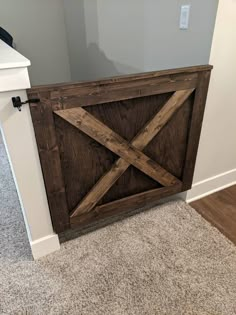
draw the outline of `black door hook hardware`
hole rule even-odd
[[[40,101],[40,99],[30,99],[24,102],[22,102],[20,97],[18,96],[16,97],[12,97],[12,99],[13,107],[16,108],[20,111],[21,111],[21,109],[22,105],[26,104],[35,103],[39,103]]]

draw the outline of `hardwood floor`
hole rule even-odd
[[[197,210],[203,217],[216,227],[227,237],[236,245],[236,184],[226,189],[213,194],[204,198],[191,203],[190,204],[193,208]]]

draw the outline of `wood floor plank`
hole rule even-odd
[[[236,245],[236,185],[235,185],[206,197],[191,203],[190,204],[193,208],[197,210],[200,214],[214,226],[216,227],[227,237]]]

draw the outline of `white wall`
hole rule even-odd
[[[18,95],[24,101],[27,97],[25,89],[30,88],[30,83],[27,68],[30,64],[29,60],[25,58],[2,41],[0,39],[0,126],[7,151],[24,217],[32,252],[35,259],[59,249],[59,242],[58,237],[53,231],[42,173],[34,133],[29,107],[28,105],[24,105],[21,112],[14,108],[12,103],[11,98]]]
[[[0,26],[8,30],[13,35],[17,50],[31,60],[32,66],[29,70],[31,83],[33,85],[70,81],[70,68],[64,20],[64,14],[62,0],[0,0]]]
[[[219,190],[236,182],[236,103],[235,99],[236,79],[236,43],[235,39],[236,29],[236,0],[220,0],[216,22],[210,59],[210,63],[214,65],[207,102],[205,115],[194,179],[194,187],[187,197],[188,200],[195,199],[202,195],[208,194],[212,191]]]
[[[155,70],[208,63],[218,0],[187,0],[191,5],[190,27],[187,31],[179,30],[180,5],[187,2],[182,0],[97,0],[64,0],[65,17],[68,33],[69,53],[71,62],[72,76],[73,80],[83,79],[94,79],[106,76]]]

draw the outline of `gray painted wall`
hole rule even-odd
[[[6,28],[13,34],[18,50],[32,61],[32,66],[30,70],[30,74],[33,85],[61,82],[73,80],[87,80],[116,75],[186,66],[208,63],[218,0],[174,0],[49,0],[0,0],[0,25]],[[191,3],[190,29],[186,31],[179,30],[180,4]]]
[[[68,38],[72,75],[72,80],[86,80],[115,75],[195,65],[208,63],[218,3],[218,0],[190,0],[186,2],[181,0],[89,0],[64,0],[65,13],[65,21],[70,34]],[[187,31],[179,30],[180,5],[185,3],[191,4],[190,26]]]
[[[0,26],[5,28],[13,35],[16,45],[17,50],[31,60],[32,65],[29,69],[31,82],[34,85],[61,82],[71,80],[69,59],[68,52],[65,26],[64,21],[64,13],[62,0],[0,0]]]
[[[146,16],[145,20],[146,24],[145,40],[144,40],[146,49],[145,54],[145,70],[161,69],[195,65],[209,63],[210,52],[216,16],[218,4],[219,0],[190,0],[186,1],[176,0],[149,0],[145,2],[149,3],[146,7]],[[190,21],[189,30],[180,30],[179,27],[180,6],[187,3],[191,5]]]

